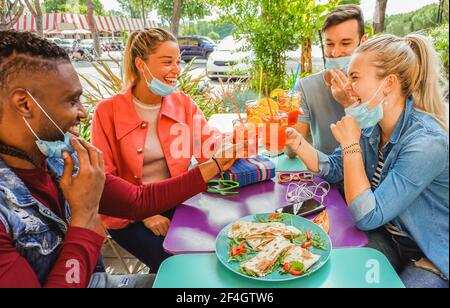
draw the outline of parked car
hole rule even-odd
[[[80,48],[84,50],[89,52],[92,56],[94,53],[94,40],[92,39],[85,39],[81,40],[78,46]]]
[[[109,51],[113,50],[112,47],[111,39],[107,38],[100,38],[100,44],[103,51]]]
[[[62,39],[60,38],[47,38],[47,40],[58,45],[58,46],[62,43]]]
[[[227,78],[248,78],[252,63],[255,57],[254,52],[251,50],[245,49],[246,43],[245,38],[237,41],[231,36],[222,40],[218,45],[216,49],[210,56],[208,60],[206,69],[207,75],[210,79]],[[301,49],[299,48],[296,50],[287,51],[285,55],[287,59],[286,66],[286,70],[288,73],[295,72],[301,57]],[[323,64],[322,51],[320,47],[314,45],[312,48],[312,56],[313,72],[317,72],[323,69]]]
[[[212,52],[208,59],[206,71],[207,75],[210,79],[227,78],[249,78],[248,72],[251,67],[251,63],[254,58],[254,53],[250,50],[245,50],[246,41],[243,39],[236,41],[231,35],[221,41],[214,52]]]
[[[207,59],[214,50],[217,44],[211,39],[207,37],[201,36],[182,36],[177,38],[180,46],[181,54],[181,59],[184,61],[189,61],[194,58],[201,59]]]
[[[61,41],[59,45],[62,48],[69,54],[71,54],[73,51],[73,46],[75,39],[61,39]]]

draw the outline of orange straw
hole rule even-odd
[[[266,84],[265,88],[265,92],[267,101],[269,108],[270,114],[271,112],[271,116],[273,119],[274,115],[271,107],[270,100],[268,91],[268,87]]]
[[[226,93],[231,101],[238,115],[238,117],[242,125],[244,125],[244,123],[242,118],[240,114],[240,111],[238,107],[231,94],[227,91]]]
[[[232,103],[237,113],[239,120],[244,127],[244,123],[242,118],[240,114],[240,111],[237,105],[232,96],[229,92],[230,91],[226,90],[221,79],[219,77],[219,81],[223,90],[227,96],[228,96]]]

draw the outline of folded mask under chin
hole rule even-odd
[[[43,154],[49,158],[61,158],[63,152],[67,152],[71,154],[75,152],[70,142],[70,136],[71,136],[69,132],[68,132],[64,134],[64,141],[50,141],[38,140],[37,139],[36,144],[41,152]]]

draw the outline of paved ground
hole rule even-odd
[[[93,81],[100,79],[100,74],[92,67],[91,63],[87,62],[73,62],[74,65],[78,73],[80,73],[87,77]],[[121,68],[115,62],[111,61],[111,57],[117,60],[121,63],[122,59],[122,53],[117,51],[109,53],[103,53],[101,58],[109,63],[111,68],[114,73],[120,76],[121,74]],[[195,69],[190,73],[194,77],[198,77],[206,74],[206,60],[196,60],[193,66]],[[296,70],[297,64],[293,61],[288,61],[286,71],[289,73]],[[206,77],[202,78],[208,82],[214,87],[218,87],[220,86],[219,82],[210,80]],[[90,87],[83,81],[82,81],[83,87]],[[182,68],[186,65],[182,62],[181,66]]]

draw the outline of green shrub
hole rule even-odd
[[[100,60],[91,64],[100,76],[96,81],[87,76],[80,74],[81,79],[90,87],[84,88],[83,100],[88,112],[88,117],[82,120],[79,131],[81,136],[86,140],[90,142],[90,133],[92,117],[95,107],[98,103],[105,99],[113,96],[123,89],[123,77],[114,73],[111,68],[111,62],[120,67],[122,65],[116,60],[111,57],[111,61],[106,61]],[[225,100],[225,94],[222,89],[215,89],[201,80],[206,76],[193,77],[190,72],[196,69],[193,65],[193,60],[183,68],[179,78],[179,89],[190,96],[196,103],[203,112],[207,120],[214,114],[230,112],[231,103]],[[240,93],[241,87],[234,84],[227,83],[227,90],[233,93]]]
[[[432,41],[434,45],[436,50],[440,56],[444,67],[445,75],[448,81],[449,77],[449,24],[442,24],[442,25],[431,30],[430,30],[428,34]]]

